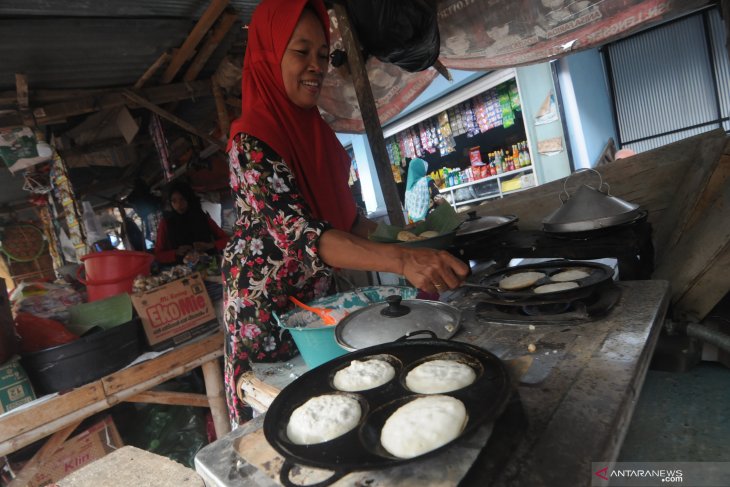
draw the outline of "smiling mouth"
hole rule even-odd
[[[319,89],[321,86],[321,82],[317,81],[312,81],[306,80],[308,81],[301,81],[300,83],[305,87],[311,89]]]

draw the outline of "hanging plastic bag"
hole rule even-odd
[[[363,47],[367,53],[375,56],[381,61],[394,64],[409,72],[423,71],[433,65],[439,55],[440,43],[436,8],[423,0],[401,0],[397,2],[390,0],[355,1],[349,0],[347,4],[347,10],[354,28]]]

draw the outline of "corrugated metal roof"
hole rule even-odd
[[[33,100],[34,90],[92,89],[131,86],[166,50],[180,47],[210,4],[211,0],[0,0],[0,92],[15,92],[15,73],[27,74],[31,108],[37,107]],[[209,78],[227,53],[242,56],[244,37],[242,26],[249,22],[253,11],[260,0],[231,0],[227,6],[236,10],[239,19],[207,62],[197,79]],[[215,120],[215,110],[211,96],[180,104],[175,114],[201,128]],[[0,213],[4,204],[14,205],[27,199],[28,193],[22,190],[23,175],[12,176],[6,168],[0,167]],[[186,70],[184,65],[174,82],[181,79]],[[155,85],[154,77],[147,85]]]
[[[108,17],[119,18],[130,17],[143,18],[147,17],[160,18],[181,18],[198,19],[211,2],[203,0],[126,0],[122,1],[118,0],[3,0],[0,4],[0,16],[43,17]],[[250,19],[253,10],[260,0],[230,0],[229,5],[238,11],[244,19]]]
[[[165,50],[180,47],[210,2],[189,0],[143,1],[81,1],[3,0],[0,5],[0,91],[15,90],[15,73],[26,73],[30,89],[98,88],[129,85],[135,82]],[[248,22],[258,0],[229,2],[241,19],[234,26],[208,62],[198,78],[209,77],[232,44],[241,41],[241,27]]]

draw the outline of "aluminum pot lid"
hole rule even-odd
[[[452,306],[437,301],[421,300],[403,300],[401,296],[393,295],[387,297],[385,302],[378,303],[359,309],[341,320],[336,327],[335,332],[336,340],[340,346],[351,351],[390,342],[415,331],[430,330],[440,339],[450,339],[459,328],[461,312]]]
[[[467,212],[468,218],[461,223],[457,230],[456,237],[464,237],[473,235],[478,233],[485,232],[509,225],[517,221],[517,217],[512,215],[500,216],[477,216],[476,211]]]
[[[639,206],[625,201],[610,194],[608,185],[601,180],[600,185],[596,188],[583,184],[572,195],[568,194],[566,186],[570,176],[564,180],[564,190],[560,195],[562,205],[555,211],[543,220],[544,229],[548,231],[576,231],[594,229],[624,223],[635,218],[639,212]],[[606,188],[605,192],[601,191],[604,185]],[[594,172],[600,176],[597,171],[589,169]]]

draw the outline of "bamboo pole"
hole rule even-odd
[[[220,438],[231,430],[231,425],[228,416],[227,408],[223,386],[223,378],[220,363],[216,360],[212,360],[202,364],[202,368],[208,401],[217,437]]]
[[[334,10],[338,19],[338,23],[355,89],[367,136],[375,162],[376,170],[391,224],[403,227],[405,223],[402,207],[392,172],[376,105],[360,48],[360,44],[352,27],[345,7],[338,3],[334,3]]]

